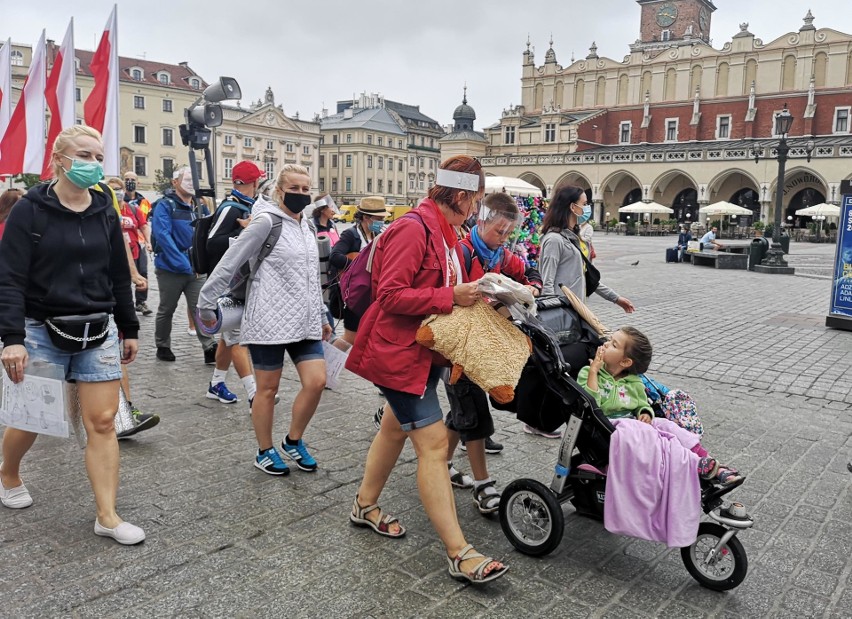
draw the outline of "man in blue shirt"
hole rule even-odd
[[[716,235],[717,229],[714,225],[700,240],[703,249],[712,249],[719,250],[724,246],[722,244],[716,241]]]
[[[172,318],[181,295],[185,298],[190,311],[194,316],[199,293],[206,279],[205,275],[195,273],[190,262],[189,252],[192,244],[193,230],[192,223],[197,217],[191,171],[188,166],[175,171],[172,183],[173,188],[166,191],[163,197],[152,208],[152,234],[155,252],[155,267],[160,297],[155,326],[155,341],[157,348],[156,358],[165,361],[176,361],[171,348]],[[216,342],[198,328],[197,336],[204,350],[205,364],[215,364]],[[203,216],[208,214],[206,207],[202,205]]]

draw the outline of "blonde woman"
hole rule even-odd
[[[280,224],[280,231],[269,254],[256,270],[248,296],[241,326],[240,344],[248,347],[255,370],[257,389],[252,405],[252,419],[258,444],[254,466],[270,475],[288,475],[289,468],[274,445],[272,434],[274,404],[280,381],[285,353],[292,359],[300,379],[301,389],[294,400],[289,432],[281,444],[282,451],[303,471],[316,472],[317,463],[305,446],[302,437],[316,410],[325,385],[326,369],[321,342],[330,338],[332,332],[322,300],[319,276],[319,256],[314,234],[303,211],[311,201],[311,181],[307,168],[289,163],[283,167],[269,196],[261,192],[253,205],[251,222],[228,249],[202,288],[198,304],[202,321],[210,327],[215,323],[217,299],[228,291],[230,283],[242,264],[255,258],[275,225]]]
[[[94,532],[126,545],[140,543],[146,538],[143,529],[121,520],[115,508],[119,477],[119,452],[113,422],[118,407],[120,363],[129,364],[136,357],[139,323],[133,306],[130,274],[123,236],[110,192],[93,188],[103,176],[104,150],[100,133],[86,126],[73,126],[60,133],[53,146],[52,163],[55,181],[32,188],[14,209],[8,220],[0,250],[0,333],[4,346],[0,359],[9,378],[16,383],[23,381],[29,361],[43,361],[62,366],[67,380],[77,382],[83,420],[88,436],[85,458],[88,475],[94,492],[97,511]],[[38,435],[7,427],[3,437],[3,460],[0,471],[0,503],[11,509],[31,506],[32,498],[20,477],[20,463]],[[83,321],[71,319],[74,315],[86,316]],[[49,324],[60,330],[47,329]]]

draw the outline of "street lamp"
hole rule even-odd
[[[608,235],[608,229],[609,221],[611,216],[610,212],[606,212],[605,215],[605,226],[606,232]]]
[[[821,229],[823,225],[823,221],[826,219],[826,215],[820,215],[818,214],[813,217],[816,223],[816,242],[819,243],[820,241]]]
[[[785,103],[783,110],[775,115],[775,133],[781,137],[777,148],[778,174],[776,184],[776,195],[772,244],[767,256],[762,262],[764,266],[784,268],[788,268],[781,246],[782,205],[784,189],[785,169],[789,151],[787,143],[787,136],[794,120]]]

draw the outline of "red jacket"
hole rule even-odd
[[[404,217],[396,221],[378,237],[372,272],[373,302],[361,319],[355,343],[348,357],[346,368],[373,383],[402,392],[420,395],[424,393],[431,364],[447,363],[443,358],[415,342],[415,334],[424,318],[432,314],[450,314],[453,307],[453,289],[445,286],[447,274],[447,258],[437,213],[433,202],[427,198],[413,212],[422,218],[422,223],[416,217]],[[461,266],[463,261],[457,244],[455,248]],[[461,281],[468,281],[462,265]]]
[[[501,259],[494,268],[488,272],[497,273],[502,273],[511,279],[524,285],[529,285],[532,283],[526,275],[527,267],[522,259],[504,247],[501,247],[502,255]],[[482,262],[478,257],[472,243],[470,233],[460,243],[466,247],[471,257],[471,266],[469,274],[470,281],[476,281],[482,278],[486,272],[483,267]],[[464,267],[464,252],[460,249],[462,257]]]

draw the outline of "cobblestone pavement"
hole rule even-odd
[[[702,412],[708,450],[748,473],[748,481],[731,496],[747,504],[757,524],[739,536],[749,555],[749,576],[734,592],[716,593],[700,588],[684,569],[676,549],[613,535],[566,507],[566,533],[558,550],[541,560],[521,555],[505,540],[497,520],[480,516],[468,492],[456,491],[457,508],[468,540],[512,565],[508,576],[479,590],[449,579],[441,549],[417,498],[414,452],[407,446],[380,502],[406,524],[409,534],[403,540],[388,540],[349,525],[347,518],[373,432],[372,412],[381,402],[376,388],[349,374],[338,392],[326,391],[306,438],[321,466],[315,475],[295,471],[286,479],[265,476],[251,465],[255,447],[246,402],[226,406],[203,398],[210,374],[196,340],[185,335],[183,318],[175,319],[175,365],[154,360],[153,317],[143,318],[142,353],[132,368],[133,399],[142,409],[162,415],[162,425],[123,444],[119,513],[144,527],[149,538],[139,547],[125,548],[93,535],[94,504],[76,441],[41,438],[24,463],[23,475],[36,503],[24,511],[0,510],[0,615],[7,617],[250,617],[275,614],[290,617],[465,617],[508,616],[627,617],[849,617],[852,612],[852,498],[846,464],[852,454],[852,333],[824,329],[830,282],[819,277],[834,258],[831,245],[793,244],[791,261],[817,277],[773,276],[663,263],[664,248],[674,240],[597,234],[596,245],[604,281],[636,303],[637,313],[629,317],[596,296],[591,304],[607,325],[633,324],[649,335],[656,349],[651,374],[694,395]],[[489,456],[491,473],[501,486],[521,476],[549,480],[558,442],[524,434],[514,417],[496,412],[497,439],[507,445],[503,455]],[[282,439],[297,384],[292,366],[285,368],[275,435]],[[229,385],[242,396],[236,376]],[[456,464],[468,468],[461,453]]]

